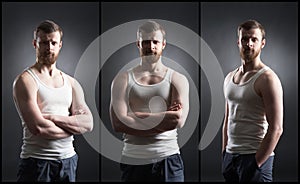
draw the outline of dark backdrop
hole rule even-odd
[[[226,3],[216,2],[214,3],[201,3],[201,36],[208,44],[213,51],[223,69],[224,75],[235,68],[241,63],[237,44],[237,28],[240,23],[248,19],[255,19],[262,23],[266,30],[266,45],[262,51],[261,59],[276,72],[281,80],[284,92],[284,131],[280,141],[275,151],[274,172],[274,181],[298,181],[298,3],[268,2],[261,3],[257,2],[253,3]],[[201,152],[201,175],[202,181],[221,180],[220,171],[221,171],[220,162],[221,142],[221,129],[219,134],[211,145]]]
[[[63,45],[57,66],[68,74],[73,75],[77,64],[81,56],[90,43],[101,34],[123,23],[141,19],[159,19],[171,21],[187,27],[196,33],[206,42],[216,56],[225,75],[240,64],[240,60],[236,42],[237,38],[236,29],[239,23],[250,18],[257,19],[265,26],[267,34],[267,43],[262,54],[262,60],[276,72],[281,80],[284,91],[284,132],[278,146],[275,151],[274,176],[274,181],[298,181],[298,26],[298,3],[223,3],[219,2],[207,3],[188,2],[184,3],[131,3],[127,2],[121,3],[96,2],[84,3],[36,3],[2,2],[2,141],[2,181],[15,181],[22,138],[21,123],[12,99],[12,83],[15,77],[25,68],[33,64],[35,60],[35,52],[32,46],[33,30],[38,23],[45,19],[52,19],[62,26],[64,32]],[[181,150],[185,165],[186,181],[224,181],[221,172],[221,129],[208,147],[201,151],[197,148],[210,113],[211,97],[206,77],[202,70],[188,54],[174,45],[167,45],[164,55],[179,63],[190,75],[197,87],[201,86],[200,98],[201,108],[201,115],[195,132]],[[75,139],[75,147],[79,155],[78,176],[78,181],[120,181],[119,163],[102,156],[89,145],[83,136],[77,135]],[[133,43],[125,46],[111,56],[100,71],[98,83],[101,87],[99,92],[99,85],[96,92],[96,100],[100,102],[98,109],[106,128],[117,137],[121,135],[112,131],[108,116],[108,106],[110,98],[110,84],[115,74],[129,61],[138,57],[138,51]]]
[[[74,75],[75,68],[82,54],[86,48],[99,34],[99,25],[100,21],[99,8],[99,3],[65,3],[55,2],[51,3],[41,2],[40,3],[2,2],[2,109],[2,145],[2,181],[15,181],[16,177],[18,161],[22,142],[22,131],[21,122],[13,102],[12,91],[12,86],[14,78],[26,68],[35,63],[35,51],[32,45],[33,33],[36,26],[44,19],[52,19],[62,27],[64,33],[63,38],[63,46],[57,62],[57,67],[61,69],[66,73],[72,76]],[[74,136],[75,149],[79,155],[78,168],[78,181],[99,181],[100,170],[99,169],[99,154],[89,146],[81,134]]]

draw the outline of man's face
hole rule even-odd
[[[42,31],[40,31],[39,33],[38,31],[37,39],[33,41],[34,48],[36,49],[36,54],[39,62],[43,64],[50,65],[55,63],[58,57],[62,44],[60,33],[58,31],[47,34]]]
[[[258,28],[254,29],[247,30],[241,29],[239,35],[238,45],[240,53],[241,58],[247,62],[253,61],[256,57],[260,55],[261,51],[265,44],[265,39],[262,39],[262,34],[260,29]]]
[[[166,44],[165,40],[163,39],[163,35],[161,31],[160,30],[150,33],[141,33],[137,44],[140,52],[140,56],[141,56],[143,60],[153,63],[158,61],[161,56]]]

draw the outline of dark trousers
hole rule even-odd
[[[156,162],[148,164],[142,165],[134,165],[122,163],[120,163],[121,173],[122,173],[121,177],[122,181],[129,182],[129,181],[152,182],[184,182],[184,168],[183,161],[180,154],[174,154]]]
[[[17,181],[20,182],[75,182],[76,176],[76,172],[78,159],[78,155],[76,153],[73,157],[65,159],[57,160],[49,160],[33,158],[28,158],[22,159],[20,160],[19,169],[17,176]]]
[[[272,182],[273,178],[272,179],[272,175],[274,156],[270,156],[266,161],[266,162],[261,165],[261,167],[258,167],[255,158],[255,153],[253,154],[232,154],[225,152],[223,154],[222,172],[226,182]]]

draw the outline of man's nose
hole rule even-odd
[[[246,44],[248,47],[253,47],[253,41],[250,39],[249,39]]]
[[[150,43],[150,45],[151,49],[155,49],[156,46],[152,40]]]

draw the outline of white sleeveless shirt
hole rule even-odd
[[[24,121],[22,121],[23,131],[23,141],[22,150],[20,156],[21,158],[25,158],[32,157],[36,158],[52,160],[63,159],[71,157],[76,154],[73,144],[74,136],[70,136],[66,138],[58,139],[48,139],[38,136],[33,135],[29,130]],[[72,88],[67,78],[64,73],[61,73],[63,78],[64,83],[62,87],[57,88],[53,88],[48,86],[44,84],[34,72],[29,68],[25,70],[34,78],[38,87],[37,96],[37,102],[39,107],[42,114],[52,114],[65,116],[69,116],[69,109],[71,105],[72,101]]]
[[[167,131],[154,136],[149,136],[145,137],[126,134],[123,134],[124,141],[124,145],[123,149],[122,154],[128,157],[140,158],[145,159],[162,158],[179,152],[179,148],[177,140],[177,129]],[[136,80],[134,75],[132,69],[128,70],[127,98],[135,100],[134,108],[141,112],[149,112],[149,102],[153,97],[158,96],[164,99],[167,105],[170,105],[171,87],[171,79],[173,70],[169,68],[166,73],[163,80],[158,83],[150,85],[144,85],[140,83]],[[163,106],[156,105],[152,111],[159,112],[163,110]],[[127,103],[128,109],[130,108],[129,102]]]
[[[224,83],[224,94],[226,99],[227,99],[229,111],[228,112],[228,128],[227,126],[228,143],[226,147],[226,151],[230,153],[234,153],[247,154],[255,153],[259,147],[266,133],[268,128],[268,124],[266,120],[265,112],[265,108],[262,99],[256,92],[254,88],[254,84],[257,78],[264,72],[270,68],[268,67],[264,67],[255,74],[247,81],[241,84],[237,84],[233,82],[233,78],[239,69],[240,68],[236,69],[228,81]]]

